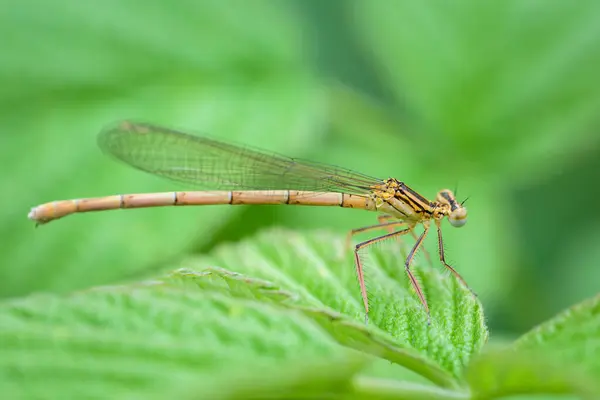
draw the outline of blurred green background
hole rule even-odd
[[[335,208],[247,207],[164,208],[78,215],[37,228],[25,217],[32,206],[52,200],[124,193],[187,189],[117,163],[101,154],[96,145],[96,135],[105,125],[128,117],[253,145],[285,154],[339,165],[382,178],[396,177],[431,198],[440,189],[457,187],[460,200],[468,196],[469,223],[459,230],[443,224],[448,257],[483,300],[494,335],[515,336],[568,306],[600,291],[600,214],[597,210],[600,163],[600,1],[532,1],[204,1],[110,0],[93,4],[74,0],[28,1],[6,0],[0,18],[2,45],[0,67],[1,244],[0,295],[6,298],[42,291],[64,292],[141,276],[176,264],[183,254],[206,252],[218,244],[249,236],[267,226],[286,226],[301,230],[324,228],[343,233],[376,221],[372,213]],[[435,255],[434,235],[426,242],[430,252]]]

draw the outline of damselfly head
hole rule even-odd
[[[467,210],[461,205],[457,209],[453,211],[449,214],[448,219],[451,225],[455,227],[461,227],[465,225],[467,221]]]
[[[439,192],[436,199],[440,204],[446,205],[449,209],[448,215],[448,219],[451,225],[455,227],[461,227],[465,225],[467,221],[467,211],[463,204],[457,202],[455,196],[452,191],[448,189],[444,189]]]

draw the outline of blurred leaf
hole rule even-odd
[[[368,2],[355,2],[354,16],[364,47],[375,57],[383,84],[392,88],[402,105],[412,111],[413,126],[420,127],[422,148],[429,151],[427,164],[435,168],[452,166],[456,172],[466,172],[475,169],[512,179],[528,180],[563,161],[573,150],[598,145],[598,135],[590,135],[589,130],[599,122],[600,92],[596,73],[600,68],[600,27],[597,23],[600,13],[600,3],[590,0],[579,2],[576,8],[562,1],[526,2],[518,1],[484,2],[469,0],[450,2],[429,1],[421,2],[380,0]]]
[[[183,398],[198,399],[198,393],[205,393],[203,398],[216,399],[220,398],[229,399],[321,399],[325,398],[338,399],[348,398],[357,399],[372,399],[374,389],[368,386],[363,389],[353,381],[354,375],[363,365],[361,357],[346,356],[325,360],[319,356],[316,361],[300,360],[294,363],[289,362],[275,367],[268,366],[259,372],[253,368],[232,376],[221,376],[208,390],[197,382],[189,385],[183,390],[177,390],[175,398],[179,398],[183,393]],[[419,392],[426,392],[430,388],[425,387]],[[399,398],[397,390],[392,398]],[[235,385],[230,384],[234,381]]]
[[[484,399],[507,398],[512,395],[535,395],[535,399],[541,398],[539,394],[552,394],[557,395],[576,394],[577,398],[593,400],[598,398],[600,392],[592,379],[578,373],[577,368],[569,369],[563,365],[556,363],[551,354],[507,351],[492,351],[475,358],[474,362],[469,367],[466,377],[470,385],[473,398]]]
[[[544,299],[545,312],[550,312],[564,308],[571,304],[581,301],[599,292],[600,271],[598,267],[600,258],[600,247],[596,244],[600,243],[600,234],[596,225],[590,224],[574,237],[570,237],[571,241],[563,248],[557,249],[559,255],[553,260],[558,267],[548,279],[545,289],[550,291]],[[560,296],[555,295],[554,287],[560,287]]]
[[[397,157],[397,163],[407,163],[407,159],[415,158],[415,151],[414,132],[406,125],[406,121],[393,113],[393,109],[386,107],[385,103],[378,101],[367,94],[338,83],[332,83],[327,86],[327,93],[329,97],[329,105],[330,109],[329,116],[331,125],[342,134],[356,140],[362,139],[362,145],[371,146],[364,154],[382,157],[381,152],[393,154],[397,156],[401,153],[403,157]],[[381,143],[392,142],[394,146],[382,146]]]
[[[240,390],[250,394],[254,390],[280,393],[287,386],[296,394],[303,385],[305,390],[343,392],[360,363],[356,357],[351,358],[320,329],[297,312],[210,292],[178,290],[150,284],[88,291],[63,297],[37,296],[3,303],[0,307],[0,333],[4,355],[0,361],[0,383],[3,395],[9,398],[54,398],[58,397],[163,398],[169,393],[179,393],[189,398],[240,398]],[[276,375],[264,375],[269,369]],[[324,376],[323,367],[331,372]],[[270,379],[275,376],[279,377],[278,382]]]
[[[576,370],[587,373],[591,377],[600,377],[600,294],[564,311],[553,318],[537,327],[517,340],[513,346],[514,350],[521,352],[532,351],[544,352],[551,355],[563,368],[568,365],[577,366]]]
[[[443,389],[438,387],[428,386],[407,382],[388,380],[374,379],[362,376],[358,376],[355,381],[354,387],[357,395],[362,395],[366,398],[372,400],[385,400],[390,399],[405,400],[466,400],[471,398],[468,392],[463,390],[451,390]]]
[[[426,377],[439,385],[457,388],[457,378],[473,354],[479,350],[488,338],[481,307],[477,300],[453,278],[417,264],[414,269],[415,275],[423,287],[430,306],[432,318],[429,326],[423,307],[413,293],[401,262],[403,258],[398,244],[383,251],[375,249],[364,257],[370,300],[370,318],[368,326],[363,325],[364,313],[350,249],[345,255],[344,241],[339,237],[323,233],[303,235],[290,231],[275,229],[238,244],[218,247],[210,257],[189,258],[182,265],[197,272],[201,287],[205,289],[207,284],[219,291],[225,288],[235,294],[256,299],[266,298],[299,307],[333,335],[340,342],[400,364]],[[193,271],[183,270],[180,275],[193,277]],[[221,271],[207,266],[217,266],[231,271]],[[238,290],[240,282],[244,290]]]
[[[230,2],[226,8],[220,1],[203,1],[181,0],[175,8],[158,0],[109,0],[93,7],[75,0],[59,0],[47,1],[33,0],[19,1],[9,0],[1,17],[3,32],[11,37],[10,57],[6,57],[0,67],[0,81],[4,89],[2,101],[27,100],[37,97],[47,91],[63,90],[80,91],[86,86],[107,93],[164,81],[193,81],[196,85],[219,81],[226,77],[241,83],[265,78],[289,70],[292,75],[304,69],[302,58],[302,41],[297,22],[286,7],[272,2],[257,0],[249,7],[242,1]],[[261,18],[268,18],[270,24],[261,23]]]
[[[600,386],[597,381],[600,371],[600,296],[596,296],[565,311],[524,335],[511,345],[500,351],[490,351],[475,359],[474,363],[469,366],[467,377],[476,394],[483,398],[505,396],[509,394],[539,393],[576,394],[588,399],[596,399],[600,394]]]
[[[158,190],[173,190],[174,186],[108,160],[96,147],[95,134],[107,124],[125,118],[136,118],[252,144],[269,143],[263,147],[282,152],[287,148],[305,149],[316,141],[323,120],[321,95],[306,66],[300,27],[283,3],[255,2],[252,7],[232,7],[219,2],[181,2],[174,8],[168,3],[135,1],[111,2],[92,7],[68,0],[49,2],[17,2],[0,16],[0,33],[16,40],[3,64],[0,79],[6,86],[2,100],[10,104],[0,115],[5,131],[0,144],[0,155],[11,168],[3,179],[3,189],[14,195],[0,200],[3,222],[0,233],[4,241],[3,266],[0,270],[0,296],[13,296],[39,290],[63,291],[127,278],[196,244],[209,242],[213,231],[240,210],[228,208],[163,209],[92,214],[69,218],[36,230],[25,217],[30,207],[52,200]],[[274,23],[265,25],[260,18],[268,18]]]

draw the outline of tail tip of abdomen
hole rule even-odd
[[[28,214],[28,219],[35,222],[37,226],[41,224],[43,224],[49,221],[49,220],[40,217],[39,206],[37,207],[33,207]]]

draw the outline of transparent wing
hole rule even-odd
[[[342,168],[290,158],[256,149],[241,147],[211,139],[192,135],[149,124],[126,121],[105,129],[99,134],[98,143],[103,151],[136,168],[156,175],[204,189],[241,190],[297,190],[341,192],[367,195],[372,186],[382,184],[382,180],[374,178]]]

